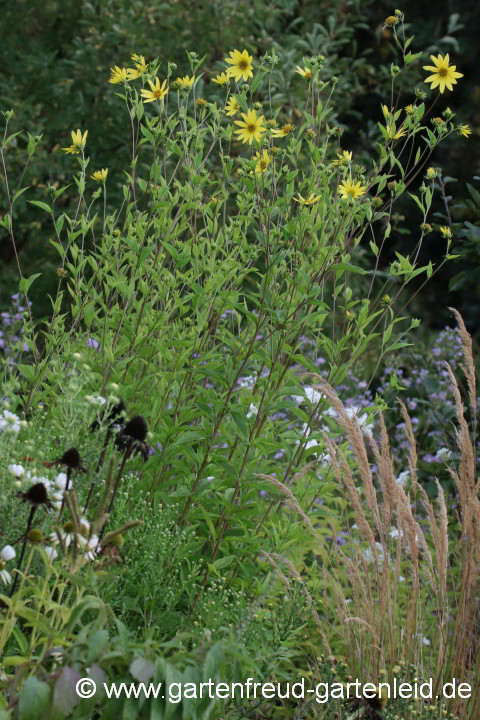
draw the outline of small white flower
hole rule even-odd
[[[305,395],[309,401],[313,404],[317,404],[321,399],[325,397],[324,394],[317,391],[310,386],[305,386],[304,389]]]
[[[16,415],[8,410],[3,410],[3,416],[4,417],[0,416],[0,430],[13,432],[18,433],[20,430],[20,418]]]
[[[14,476],[18,478],[24,475],[25,471],[22,465],[13,464],[9,464],[11,465],[8,465],[8,469]]]
[[[407,470],[403,471],[403,473],[402,471],[396,479],[396,483],[404,488],[410,476],[410,472]]]
[[[442,460],[446,461],[450,459],[452,455],[452,451],[446,447],[442,447],[436,452],[436,456]]]
[[[400,536],[401,537],[403,537],[404,533],[402,530],[398,530],[396,527],[392,527],[391,531],[390,532],[390,536],[395,539],[396,538]]]
[[[95,406],[99,406],[100,407],[104,405],[107,401],[105,398],[99,395],[93,396],[88,395],[84,397],[86,401]]]
[[[99,545],[99,539],[97,535],[93,535],[88,541],[86,545],[87,552],[84,555],[85,560],[89,561],[88,560],[92,561],[96,559],[96,551]]]
[[[256,380],[256,376],[254,375],[252,376],[240,377],[238,381],[238,383],[241,387],[245,388],[252,389],[254,385]]]
[[[253,416],[257,416],[258,414],[258,409],[253,403],[249,405],[249,410],[247,413],[247,418],[249,418]]]
[[[0,552],[0,557],[6,562],[8,562],[16,557],[16,552],[14,548],[10,545],[6,545]]]

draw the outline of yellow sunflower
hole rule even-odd
[[[124,82],[128,80],[128,70],[125,68],[121,68],[117,66],[110,69],[111,74],[111,78],[109,79],[109,83],[118,84]]]
[[[237,120],[233,122],[238,125],[240,129],[234,131],[238,137],[237,139],[244,143],[252,144],[253,139],[260,141],[262,133],[266,132],[266,128],[263,126],[264,120],[264,116],[262,115],[258,117],[255,110],[250,110],[246,113],[240,113],[245,121]]]
[[[293,125],[288,123],[284,124],[282,128],[277,129],[273,129],[271,134],[273,138],[274,137],[278,138],[285,137],[291,133],[293,129]]]
[[[434,64],[433,66],[423,66],[424,70],[432,71],[433,74],[425,79],[425,83],[431,83],[431,88],[432,90],[439,86],[440,92],[443,94],[445,87],[452,92],[454,83],[455,85],[457,82],[456,78],[462,78],[463,74],[456,72],[456,65],[449,65],[449,55],[448,53],[444,56],[438,55],[438,57],[431,55],[431,59]]]
[[[140,73],[144,72],[147,70],[148,66],[143,55],[137,55],[136,53],[132,53],[131,58],[135,65],[137,69]]]
[[[304,198],[299,192],[298,194],[298,198],[293,196],[293,200],[297,202],[302,205],[312,205],[319,201],[321,198],[321,196],[316,196],[315,193],[311,193],[308,197],[309,198]]]
[[[366,190],[365,186],[361,185],[360,181],[354,182],[350,179],[348,179],[338,186],[338,190],[343,200],[349,198],[356,199],[360,197],[365,194]]]
[[[191,89],[195,81],[195,77],[194,76],[190,77],[187,75],[182,78],[178,77],[175,81],[176,86],[180,89]]]
[[[85,147],[88,134],[88,130],[84,132],[83,137],[80,128],[76,131],[71,131],[72,145],[67,148],[62,149],[68,154],[77,154]]]
[[[461,124],[463,125],[459,125],[458,130],[461,135],[467,138],[468,138],[468,136],[472,134],[472,132],[468,124]]]
[[[145,103],[163,99],[168,92],[169,88],[165,86],[167,82],[166,78],[161,85],[158,77],[155,78],[155,84],[152,80],[148,79],[148,84],[150,85],[151,91],[143,89],[142,88],[141,93]]]
[[[105,182],[107,178],[108,174],[108,169],[104,169],[96,171],[91,175],[91,179],[95,180],[99,182]]]
[[[394,139],[396,140],[401,138],[405,136],[407,132],[407,130],[403,127],[396,131],[395,127],[391,125],[390,124],[387,128],[387,135],[389,139]]]
[[[234,116],[241,109],[239,104],[234,96],[232,96],[227,103],[225,107],[226,112],[227,116]]]
[[[341,166],[351,162],[352,160],[352,152],[350,152],[345,150],[341,152],[343,153],[337,153],[337,159],[332,161],[331,164],[334,166]]]
[[[249,55],[246,49],[241,53],[235,49],[234,51],[230,51],[230,58],[225,58],[225,62],[229,63],[232,67],[227,70],[228,75],[233,77],[237,82],[241,80],[247,81],[249,77],[253,77],[252,67],[253,68],[252,62],[253,57]]]
[[[255,169],[255,174],[260,174],[264,173],[267,169],[269,165],[270,161],[270,157],[267,150],[263,150],[263,154],[256,152],[255,155],[256,164]]]
[[[221,85],[227,84],[230,78],[229,76],[226,72],[222,72],[214,78],[212,78],[212,82]]]
[[[303,78],[307,80],[311,80],[313,76],[312,72],[313,71],[305,66],[303,70],[300,66],[296,66],[296,68],[295,72],[302,76]]]
[[[135,68],[126,68],[127,78],[129,81],[134,80],[138,78],[147,71],[148,66],[143,55],[138,55],[134,52],[131,57],[135,64]]]

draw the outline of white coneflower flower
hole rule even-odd
[[[55,479],[55,484],[58,489],[62,491],[66,490],[67,480],[67,474],[62,472],[60,473],[59,473]],[[70,490],[71,488],[71,483],[70,485]]]
[[[58,556],[58,554],[54,547],[50,546],[46,546],[44,549],[50,561],[53,562]]]
[[[95,561],[97,554],[96,552],[99,545],[99,539],[97,535],[93,535],[88,541],[86,547],[87,551],[84,555],[85,560],[90,561]]]
[[[6,545],[0,552],[0,580],[6,585],[11,584],[11,575],[5,568],[6,563],[15,558],[16,554],[15,549],[10,545]]]
[[[3,561],[8,562],[16,557],[16,552],[14,548],[10,545],[6,545],[0,552],[0,556]]]

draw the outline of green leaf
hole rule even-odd
[[[235,556],[231,555],[219,559],[215,561],[214,566],[216,570],[219,570],[229,566],[232,562]]]
[[[55,227],[56,229],[57,235],[60,235],[62,229],[64,224],[65,217],[64,213],[57,218],[57,219],[55,223]]]
[[[231,416],[241,435],[246,441],[248,438],[248,427],[243,411],[239,410],[235,408],[231,408],[230,411]]]
[[[3,148],[6,148],[9,143],[13,141],[13,139],[19,135],[23,131],[17,131],[8,137],[3,144]]]
[[[39,680],[35,677],[31,676],[25,682],[19,697],[18,710],[18,716],[19,720],[38,720],[46,708],[49,701],[51,691],[48,684]]]
[[[420,57],[422,54],[422,52],[417,53],[413,53],[409,52],[404,58],[405,64],[410,64]]]
[[[21,278],[19,282],[19,287],[21,292],[27,294],[30,287],[37,278],[40,277],[41,273],[36,273],[29,277],[31,278]]]
[[[14,193],[12,200],[12,206],[13,206],[17,198],[25,192],[30,186],[26,186],[26,187],[19,190]]]
[[[423,214],[425,214],[425,210],[423,205],[417,196],[412,193],[408,193],[412,198],[415,202]]]
[[[367,271],[360,267],[352,265],[348,263],[339,263],[334,265],[329,268],[330,270],[341,271],[346,271],[354,273],[363,274],[367,274]]]
[[[52,210],[50,206],[44,202],[35,200],[29,200],[28,202],[44,210],[50,214],[51,216],[52,214]]]

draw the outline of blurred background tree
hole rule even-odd
[[[6,159],[10,184],[15,189],[26,161],[27,132],[44,136],[25,173],[21,186],[31,186],[14,207],[15,236],[24,274],[42,273],[30,291],[36,318],[46,317],[52,312],[48,294],[54,295],[59,280],[55,272],[58,255],[48,242],[54,236],[48,216],[26,201],[32,199],[49,201],[48,185],[67,186],[77,168],[75,159],[60,150],[70,144],[70,130],[88,129],[89,171],[109,167],[108,207],[117,208],[123,199],[122,187],[131,158],[128,134],[129,120],[115,94],[122,87],[108,84],[111,66],[131,66],[131,52],[144,55],[147,62],[158,56],[162,62],[161,75],[165,76],[167,60],[177,64],[173,77],[190,73],[186,50],[205,56],[197,95],[222,106],[224,91],[210,80],[225,67],[224,58],[232,48],[248,49],[258,67],[260,58],[274,47],[281,60],[272,77],[273,112],[280,109],[279,121],[300,124],[306,86],[294,70],[307,57],[325,55],[324,79],[337,75],[336,114],[328,122],[345,128],[340,147],[353,151],[355,160],[370,168],[378,133],[377,122],[382,119],[380,106],[390,95],[390,64],[398,61],[398,50],[384,21],[396,8],[388,2],[365,0],[182,0],[140,2],[129,0],[19,0],[2,8],[0,60],[1,111],[14,109],[11,131],[24,130],[9,146]],[[480,226],[479,165],[480,86],[478,82],[478,0],[439,0],[433,4],[406,0],[400,6],[415,37],[412,52],[424,51],[426,55],[410,67],[402,86],[399,108],[413,101],[415,86],[427,90],[422,66],[430,54],[448,52],[464,77],[451,93],[445,92],[434,106],[438,115],[449,105],[459,121],[471,124],[473,133],[469,139],[452,136],[428,163],[442,168],[443,174],[458,180],[447,185],[450,214],[463,255],[462,260],[450,264],[417,295],[409,311],[422,318],[426,327],[439,328],[452,321],[445,306],[453,305],[461,311],[471,332],[475,334],[480,295],[474,272],[479,266]],[[396,203],[385,264],[397,250],[406,255],[416,242],[419,221],[407,195]],[[4,230],[0,228],[0,305],[7,306],[11,294],[18,290],[18,272],[11,242]],[[420,260],[440,258],[443,251],[436,232],[424,246]],[[438,195],[434,201],[435,221],[447,225],[445,202]],[[58,205],[65,210],[73,204],[74,185],[59,198]],[[6,193],[1,179],[0,214],[6,211]],[[258,92],[254,100],[265,100]]]

